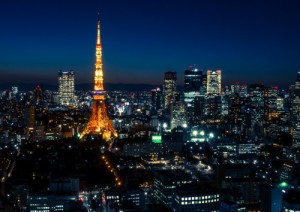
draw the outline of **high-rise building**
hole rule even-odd
[[[73,70],[69,71],[59,71],[58,73],[59,91],[58,89],[59,97],[59,102],[61,105],[70,106],[75,106],[76,100],[75,101],[74,86],[74,76],[75,74]]]
[[[238,128],[240,128],[241,124],[240,111],[241,113],[241,101],[240,97],[238,93],[233,93],[230,97],[229,117],[229,120],[232,131],[236,133],[238,132]]]
[[[194,118],[198,123],[202,120],[204,119],[205,115],[205,96],[202,95],[200,96],[195,97],[194,104],[194,109],[193,107],[194,111]]]
[[[203,72],[202,77],[202,81],[200,91],[200,95],[204,96],[205,95],[207,94],[207,74],[204,74]]]
[[[39,85],[35,86],[35,87],[33,91],[34,99],[34,103],[36,104],[40,104],[43,98],[43,90],[41,86]]]
[[[184,75],[184,102],[186,102],[188,107],[190,107],[194,104],[193,103],[195,96],[199,96],[200,94],[200,90],[202,83],[202,71],[201,71],[196,68],[193,68],[191,67],[187,70],[185,70]]]
[[[217,70],[215,71],[208,70],[207,73],[207,94],[210,95],[221,95],[221,70]]]
[[[162,99],[162,93],[160,88],[158,86],[156,89],[152,89],[151,92],[151,105],[153,110],[151,110],[155,113],[157,113],[158,110],[161,109]]]
[[[249,90],[250,105],[251,115],[251,126],[253,134],[257,135],[258,133],[262,133],[262,128],[264,120],[265,108],[264,88],[264,85],[260,84],[251,84]]]
[[[32,134],[34,130],[36,120],[35,113],[35,108],[34,106],[30,106],[30,107],[25,109],[24,114],[25,122],[27,133],[27,138],[28,140],[32,139]]]
[[[221,96],[208,96],[205,100],[205,116],[208,122],[220,122],[222,109],[222,101]]]
[[[270,87],[265,89],[265,111],[266,119],[269,120],[273,119],[278,117],[277,106],[278,88],[277,86],[273,86],[275,87]]]
[[[180,101],[176,102],[172,109],[171,118],[171,129],[172,129],[178,126],[182,126],[182,127],[187,124],[186,107],[185,108],[186,104],[183,102]]]
[[[164,84],[163,88],[164,102],[164,107],[165,109],[170,107],[171,104],[175,101],[176,93],[176,81],[177,79],[176,72],[166,72],[164,76]]]
[[[94,78],[93,104],[91,113],[89,121],[87,125],[80,136],[81,139],[88,135],[88,134],[93,135],[101,135],[104,140],[109,141],[118,135],[113,127],[112,122],[107,115],[107,111],[105,101],[105,95],[104,84],[102,64],[102,47],[100,33],[100,21],[98,18],[97,26],[97,30],[96,53],[96,58]]]
[[[300,72],[297,73],[297,78],[293,92],[292,101],[292,126],[293,124],[292,131],[293,143],[293,147],[300,147]]]

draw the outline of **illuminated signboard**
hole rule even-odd
[[[162,140],[161,135],[152,135],[152,143],[162,143]]]

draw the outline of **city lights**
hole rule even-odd
[[[0,8],[2,35],[0,73],[0,167],[1,211],[196,211],[300,211],[300,63],[299,59],[300,39],[300,3],[293,1],[286,3],[257,1],[217,3],[208,1],[148,1],[146,5],[131,1],[107,1],[102,7],[97,21],[89,20],[99,8],[99,1],[93,1],[69,4],[63,1],[29,2],[20,4],[3,1]],[[21,31],[22,39],[16,39]],[[213,16],[206,16],[214,10]]]

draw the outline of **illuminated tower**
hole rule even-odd
[[[100,38],[100,21],[98,18],[97,29],[96,54],[96,58],[94,78],[93,104],[91,114],[89,121],[87,125],[80,136],[81,140],[86,134],[97,135],[101,135],[104,140],[108,141],[117,136],[117,134],[112,125],[112,121],[109,118],[107,114],[105,102],[105,93],[103,83],[102,55],[102,46]]]

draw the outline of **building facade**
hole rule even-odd
[[[200,95],[200,91],[202,83],[202,71],[201,71],[196,68],[192,69],[192,68],[189,69],[184,71],[184,102],[186,102],[188,107],[194,106],[193,105],[194,99],[195,97]]]
[[[164,102],[164,109],[168,109],[175,100],[176,92],[176,84],[177,76],[176,72],[166,72],[164,76],[164,84],[163,88]]]
[[[59,95],[59,104],[67,106],[74,106],[76,105],[74,83],[74,79],[75,73],[72,69],[71,71],[59,71],[58,75],[59,89],[58,91]]]
[[[207,94],[210,95],[221,95],[221,70],[217,70],[215,71],[208,70],[207,73]]]

